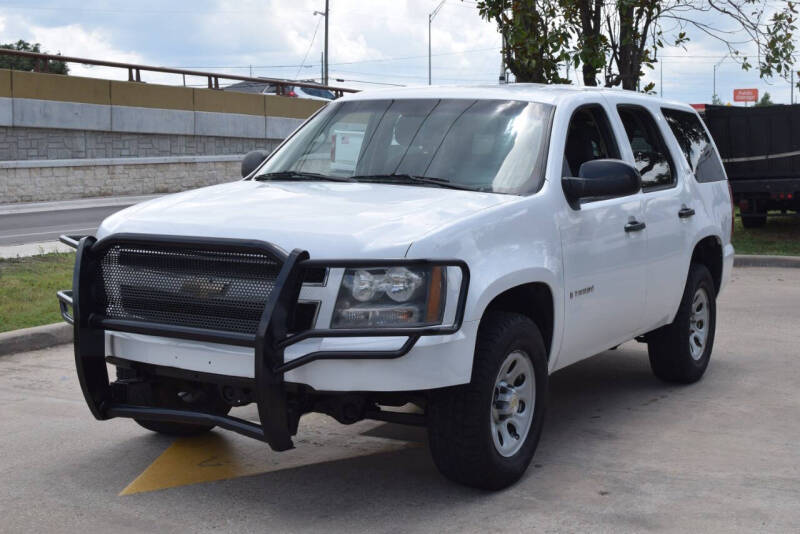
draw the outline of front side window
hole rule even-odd
[[[258,172],[254,179],[282,178],[289,172],[315,174],[325,178],[378,182],[408,183],[412,185],[447,186],[480,191],[516,194],[524,194],[538,189],[542,178],[552,105],[515,101],[460,99],[399,99],[338,102],[330,105],[310,121],[278,150]]]
[[[674,167],[664,140],[651,113],[643,107],[628,105],[618,106],[618,112],[624,126],[634,157],[636,167],[642,178],[642,186],[644,190],[656,188],[669,187],[675,184],[675,176]]]
[[[566,138],[564,158],[564,166],[562,170],[562,176],[579,176],[580,167],[585,162],[597,159],[619,158],[618,148],[610,129],[605,111],[599,105],[591,105],[577,109],[571,117]]]
[[[724,170],[716,151],[699,117],[694,113],[672,109],[662,108],[662,112],[695,175],[698,182],[708,182],[725,180]]]

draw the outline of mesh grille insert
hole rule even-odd
[[[156,245],[142,246],[114,245],[104,252],[97,264],[98,272],[95,280],[102,280],[95,297],[109,319],[137,320],[172,325],[255,334],[268,297],[274,289],[281,263],[265,253],[217,251],[199,248],[185,249],[172,249]]]

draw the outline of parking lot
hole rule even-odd
[[[295,450],[277,454],[258,442],[219,430],[204,438],[173,440],[149,433],[128,420],[94,421],[84,404],[73,368],[71,346],[0,357],[0,532],[84,531],[89,532],[311,531],[386,532],[425,531],[463,532],[574,531],[737,531],[800,532],[800,269],[737,268],[725,293],[720,298],[716,347],[705,379],[691,386],[664,385],[651,376],[645,346],[632,342],[554,374],[551,379],[551,406],[540,446],[529,471],[519,484],[499,493],[480,492],[449,483],[435,471],[420,430],[367,421],[344,427],[319,414],[303,418]]]

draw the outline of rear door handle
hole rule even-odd
[[[645,222],[640,222],[636,220],[633,220],[626,224],[624,228],[626,232],[637,232],[643,230],[646,226]]]
[[[687,207],[683,207],[683,208],[679,210],[678,214],[679,218],[687,218],[691,217],[695,214],[695,210],[691,208]]]

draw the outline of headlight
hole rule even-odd
[[[429,266],[415,267],[388,266],[373,268],[351,268],[345,270],[333,315],[331,328],[387,327],[392,328],[425,326],[441,324],[444,310],[446,287],[445,274],[446,268],[442,266]]]

